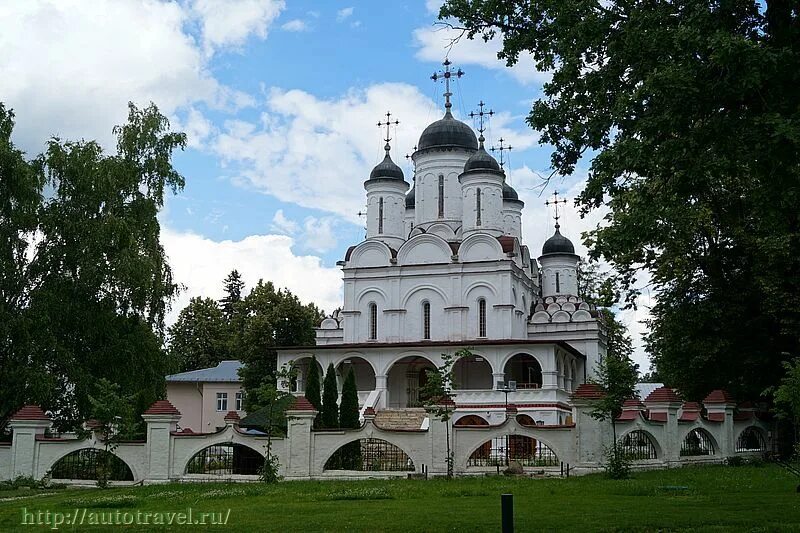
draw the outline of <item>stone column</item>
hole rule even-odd
[[[174,465],[171,433],[176,431],[177,424],[181,417],[181,413],[167,400],[158,400],[141,415],[146,424],[146,455],[147,467],[145,479],[151,481],[165,482],[181,475],[183,473],[171,471]]]
[[[386,408],[387,404],[387,400],[388,388],[387,389],[388,377],[384,374],[376,375],[376,384],[375,389],[379,394],[377,405],[378,408],[382,409]]]
[[[10,475],[12,479],[21,476],[39,477],[38,467],[38,451],[36,443],[37,436],[42,436],[51,426],[51,419],[44,413],[40,407],[32,405],[27,405],[15,413],[9,422],[9,426],[12,431],[11,462]]]
[[[504,372],[495,372],[491,375],[493,376],[492,388],[497,391],[497,386],[498,382],[503,383],[505,383],[505,376]]]
[[[708,421],[722,423],[720,429],[715,435],[719,448],[718,453],[724,457],[735,456],[736,440],[733,416],[736,405],[735,401],[726,390],[714,390],[704,399],[703,404],[706,409]]]
[[[308,479],[314,474],[313,469],[314,446],[312,431],[314,420],[318,412],[310,402],[303,396],[298,396],[291,408],[286,411],[288,425],[285,450],[286,455],[282,458],[283,474],[287,479]]]

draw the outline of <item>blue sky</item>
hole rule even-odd
[[[411,177],[406,158],[425,125],[442,116],[442,87],[429,78],[440,67],[452,32],[436,25],[436,1],[378,2],[328,2],[261,0],[188,0],[167,3],[158,0],[36,1],[20,0],[0,3],[0,48],[6,52],[0,57],[0,99],[17,112],[16,142],[30,154],[39,152],[48,136],[97,139],[112,150],[111,126],[124,121],[128,99],[142,105],[153,100],[189,138],[189,147],[175,157],[175,165],[186,178],[185,190],[168,200],[161,217],[164,243],[177,277],[185,287],[170,320],[192,295],[220,297],[222,277],[233,267],[242,271],[249,286],[260,278],[272,280],[328,310],[339,304],[341,291],[340,272],[335,265],[348,246],[364,238],[358,212],[364,204],[363,180],[382,157],[383,136],[375,124],[389,109],[401,123],[393,133],[393,157]],[[523,122],[547,75],[536,71],[527,55],[511,70],[495,58],[499,44],[462,40],[449,51],[451,61],[467,73],[454,87],[454,111],[463,119],[483,99],[496,113],[489,126],[488,145],[502,137],[514,147],[509,160],[509,179],[526,203],[523,236],[535,254],[554,229],[543,202],[556,189],[574,197],[585,179],[587,162],[571,177],[554,182],[542,192],[540,176],[548,173],[550,151]],[[563,229],[579,246],[579,233],[600,222],[602,211],[582,220],[569,208],[562,222]],[[624,315],[638,337],[643,311]]]

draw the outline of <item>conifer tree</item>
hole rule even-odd
[[[355,376],[352,368],[344,381],[342,392],[342,398],[339,413],[339,427],[345,429],[353,429],[359,427],[359,410],[358,397]]]
[[[330,429],[338,427],[339,420],[338,411],[338,394],[335,370],[332,363],[329,363],[324,380],[324,385],[321,417],[320,424],[322,428]]]
[[[317,360],[314,355],[312,357],[306,379],[305,397],[314,407],[319,412],[323,411],[322,410],[320,379]],[[318,414],[314,424],[315,427],[319,427],[320,415]]]

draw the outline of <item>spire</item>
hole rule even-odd
[[[450,69],[451,63],[447,57],[443,63],[444,69],[436,72],[430,77],[434,82],[438,82],[440,79],[444,79],[445,83],[445,103],[446,115],[451,114],[450,109],[452,105],[449,98],[453,95],[450,89],[450,79],[454,76],[457,78],[463,77],[464,73],[460,68],[458,70],[454,71]]]
[[[385,143],[386,143],[384,148],[386,152],[386,157],[389,158],[391,136],[390,138],[390,126],[395,124],[395,126],[399,125],[399,120],[391,121],[390,119],[391,115],[390,111],[387,111],[386,116],[387,119],[385,123],[380,121],[376,124],[379,128],[386,127],[386,136],[384,139]]]
[[[567,202],[566,198],[558,199],[558,191],[554,191],[552,200],[547,200],[544,205],[550,206],[552,205],[554,209],[555,229],[558,234],[560,226],[559,221],[560,217],[558,204],[566,204]]]
[[[499,147],[491,147],[490,150],[492,152],[499,151],[500,155],[500,164],[501,170],[504,166],[504,152],[509,152],[514,148],[511,146],[503,146],[504,140],[502,137],[498,140],[499,144]]]
[[[491,109],[487,112],[484,111],[485,103],[481,100],[479,103],[479,113],[472,112],[468,115],[474,120],[477,116],[479,120],[479,126],[478,130],[480,134],[478,139],[479,141],[479,149],[484,149],[484,144],[485,138],[483,134],[486,129],[484,123],[484,117],[491,117],[495,113]]]

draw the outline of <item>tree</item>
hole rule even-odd
[[[277,346],[313,345],[315,340],[315,328],[322,319],[322,312],[313,304],[304,305],[288,290],[276,289],[271,282],[264,282],[260,280],[240,304],[243,321],[242,332],[235,343],[232,353],[237,355],[245,365],[240,371],[245,392],[258,387],[268,375],[274,383],[277,366]]]
[[[141,424],[137,424],[135,420],[132,406],[132,395],[123,396],[120,392],[120,386],[102,377],[95,385],[95,394],[89,395],[90,409],[89,413],[96,425],[94,430],[100,434],[104,448],[98,468],[98,474],[97,485],[101,488],[107,488],[112,471],[113,452],[118,446],[121,440],[132,437],[137,429],[141,430]]]
[[[616,427],[616,419],[620,416],[624,402],[636,396],[635,386],[637,382],[638,368],[627,356],[610,351],[607,356],[602,359],[597,368],[597,377],[591,380],[602,389],[603,394],[601,398],[596,401],[591,412],[591,416],[596,419],[602,421],[610,420],[612,427],[612,443],[606,472],[613,478],[617,479],[627,477],[628,469],[626,459],[619,456]]]
[[[450,428],[450,421],[454,412],[455,404],[452,399],[453,391],[455,387],[454,381],[453,368],[459,358],[473,356],[472,352],[466,348],[462,348],[454,354],[444,353],[441,356],[443,364],[427,374],[427,381],[420,389],[420,397],[426,399],[425,410],[445,425],[446,439],[446,457],[447,477],[452,478],[454,467],[454,457],[451,449]]]
[[[279,458],[272,453],[272,438],[275,433],[276,427],[285,427],[286,422],[285,411],[290,408],[294,400],[294,396],[287,392],[280,390],[269,380],[265,380],[261,386],[253,390],[251,394],[253,398],[251,404],[255,412],[263,411],[267,423],[263,428],[267,434],[267,440],[264,461],[260,474],[261,480],[268,483],[273,483],[279,481]],[[291,381],[293,370],[290,365],[277,371],[277,379]]]
[[[320,382],[319,367],[315,356],[312,355],[307,372],[305,386],[305,397],[314,407],[318,412],[314,422],[314,427],[319,428],[321,424],[322,401],[321,394],[322,387]]]
[[[794,431],[793,446],[793,452],[796,459],[800,459],[800,357],[796,357],[793,361],[784,363],[785,373],[778,386],[771,390],[775,403],[779,417],[789,422],[792,426]]]
[[[800,307],[779,303],[800,301],[800,196],[800,47],[800,13],[792,2],[743,0],[724,2],[627,2],[448,0],[439,15],[466,29],[466,36],[501,37],[504,45],[498,56],[512,66],[529,52],[537,69],[552,73],[527,122],[541,133],[541,141],[552,145],[552,175],[570,175],[583,157],[592,156],[587,184],[577,200],[583,214],[604,204],[610,210],[603,225],[585,235],[592,257],[607,259],[619,273],[629,302],[636,296],[638,272],[647,271],[659,299],[653,308],[647,345],[659,374],[690,398],[700,398],[712,388],[726,388],[739,398],[753,397],[780,380],[786,355],[800,353]]]
[[[49,140],[45,153],[26,163],[9,139],[13,116],[0,109],[0,154],[2,158],[0,196],[3,222],[1,236],[3,271],[1,348],[2,352],[1,423],[23,403],[35,403],[57,414],[59,428],[73,428],[90,410],[89,396],[97,379],[105,378],[119,385],[121,395],[134,395],[134,409],[139,414],[164,392],[164,375],[170,370],[163,352],[164,316],[169,303],[178,291],[161,245],[157,215],[168,189],[177,192],[185,182],[170,163],[174,150],[185,146],[185,134],[169,132],[169,123],[153,104],[142,110],[130,103],[127,124],[113,128],[118,140],[116,154],[107,155],[95,141],[64,142],[56,138]]]
[[[220,304],[223,314],[230,323],[237,311],[238,306],[242,300],[242,292],[244,288],[244,283],[238,270],[234,269],[229,274],[224,281],[225,296],[220,300]]]
[[[339,422],[338,393],[337,381],[335,369],[332,363],[329,363],[324,379],[324,383],[322,403],[322,410],[320,418],[320,424],[322,428],[329,429],[338,428]]]
[[[342,397],[339,414],[339,427],[345,429],[354,429],[360,427],[359,416],[359,404],[355,374],[351,368],[344,382],[342,390]]]
[[[229,330],[222,311],[216,301],[210,298],[193,297],[185,308],[181,310],[177,320],[169,329],[169,342],[168,351],[171,361],[176,367],[177,371],[187,371],[216,366],[221,361],[226,360],[229,356],[228,350]]]

